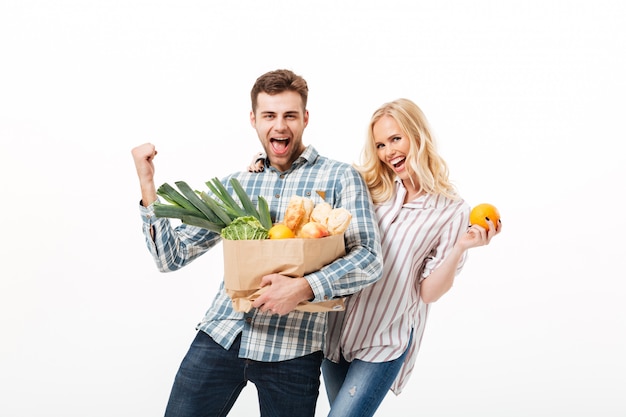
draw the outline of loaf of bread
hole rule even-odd
[[[351,220],[352,216],[348,210],[344,208],[333,208],[328,202],[321,202],[315,205],[311,199],[299,196],[293,196],[290,200],[286,209],[283,223],[294,232],[296,236],[299,236],[302,226],[310,221],[322,224],[328,230],[329,234],[334,235],[343,233],[347,228]]]
[[[312,213],[314,204],[312,200],[305,197],[297,196],[293,196],[290,200],[285,213],[284,224],[293,231],[296,232],[306,223],[310,220],[311,213]]]
[[[344,233],[347,228],[350,222],[352,217],[350,213],[347,209],[341,207],[332,209],[329,213],[326,226],[330,234],[333,235]]]
[[[321,202],[316,204],[311,214],[310,220],[320,223],[326,226],[327,224],[329,213],[331,212],[332,208],[330,204],[326,202]]]

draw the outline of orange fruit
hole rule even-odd
[[[283,224],[278,223],[274,225],[269,229],[268,234],[270,239],[279,239],[294,238],[295,236],[294,232],[290,228]]]
[[[487,217],[492,221],[495,227],[497,227],[497,224],[500,219],[500,214],[498,210],[494,205],[486,203],[482,203],[477,205],[471,210],[469,220],[471,225],[479,225],[483,227],[487,230],[489,230],[489,226],[486,220]]]

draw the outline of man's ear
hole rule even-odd
[[[309,118],[309,114],[308,110],[305,110],[304,115],[304,126],[306,127],[308,124]]]
[[[253,111],[250,111],[250,122],[252,127],[255,128],[256,120],[255,115]]]

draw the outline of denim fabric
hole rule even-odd
[[[205,333],[199,330],[177,373],[166,410],[165,417],[216,417],[227,416],[242,390],[249,381],[255,384],[258,392],[261,417],[292,417],[296,416],[313,417],[319,392],[322,352],[317,352],[303,357],[280,362],[259,362],[238,357],[241,336],[239,336],[229,350],[225,350]]]
[[[332,407],[327,417],[368,417],[373,416],[390,389],[401,368],[409,348],[398,358],[387,362],[366,362],[356,359],[350,362],[341,357],[340,363],[335,363],[326,359],[322,362],[322,371],[328,399]]]

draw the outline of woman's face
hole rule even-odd
[[[410,149],[410,139],[403,133],[395,119],[390,116],[382,116],[373,126],[373,132],[374,142],[378,157],[383,163],[391,168],[403,181],[410,177],[405,161]]]

